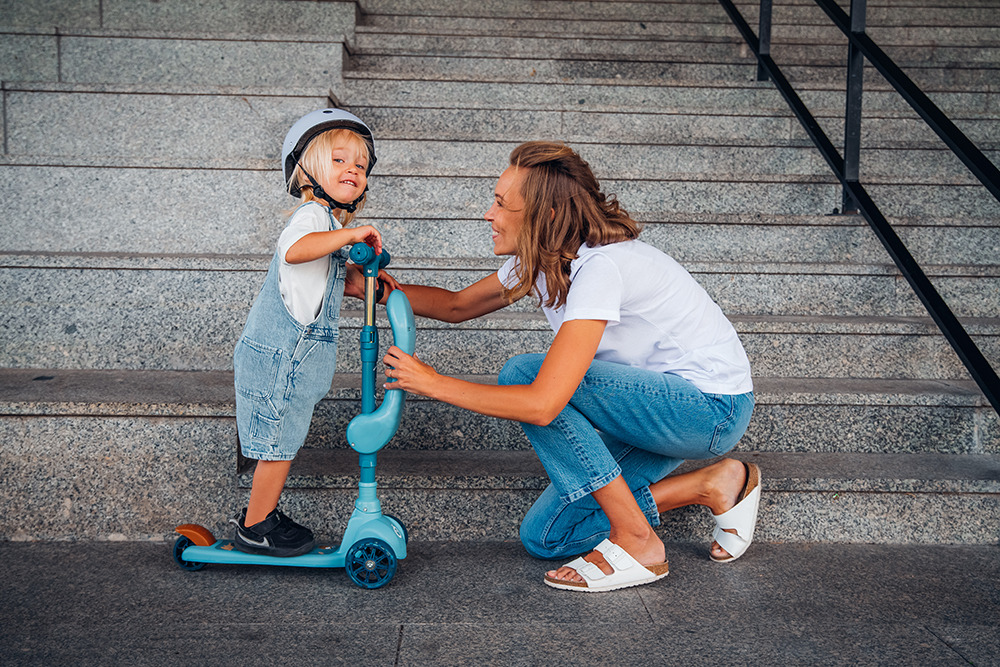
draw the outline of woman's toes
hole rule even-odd
[[[548,578],[566,581],[580,583],[584,581],[584,580],[574,569],[566,567],[562,567],[557,570],[547,572]]]
[[[547,576],[554,579],[579,583],[585,582],[585,580],[575,569],[564,566],[556,570],[547,572]],[[612,574],[614,570],[604,559],[598,551],[594,551],[583,558],[588,561],[595,564],[606,574]]]
[[[730,554],[721,547],[718,542],[713,542],[711,548],[711,552],[712,556],[716,559],[726,559],[730,557]],[[735,532],[730,530],[729,532]]]

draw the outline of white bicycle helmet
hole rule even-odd
[[[329,130],[342,128],[350,130],[360,135],[368,146],[370,158],[366,170],[366,177],[370,174],[376,162],[373,136],[369,127],[355,115],[340,109],[328,108],[310,112],[295,122],[286,135],[282,149],[282,164],[286,188],[292,196],[299,197],[301,193],[300,187],[291,185],[291,179],[299,160],[310,141],[320,134]],[[316,188],[318,186],[310,174],[305,174]],[[333,201],[343,209],[351,205]]]

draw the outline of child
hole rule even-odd
[[[314,545],[313,533],[276,509],[293,459],[306,438],[315,405],[330,389],[335,368],[339,313],[345,290],[349,245],[365,242],[381,253],[381,235],[371,226],[345,228],[365,202],[368,176],[376,161],[372,132],[358,117],[336,108],[310,112],[294,124],[284,139],[282,161],[287,192],[305,201],[293,213],[281,235],[263,286],[254,302],[234,354],[234,363],[238,433],[243,456],[257,460],[248,506],[230,521],[236,525],[234,546],[246,553],[288,557],[309,553]]]

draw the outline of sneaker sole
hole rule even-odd
[[[237,539],[233,541],[234,548],[241,552],[253,555],[259,555],[285,558],[303,555],[313,550],[315,546],[315,541],[311,541],[299,547],[293,548],[258,547],[243,543]]]

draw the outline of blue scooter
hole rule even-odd
[[[384,586],[394,577],[398,560],[406,557],[407,531],[399,520],[383,513],[376,491],[375,470],[377,452],[389,442],[398,429],[406,392],[398,389],[386,390],[382,404],[375,409],[375,370],[379,348],[375,317],[377,272],[389,264],[390,258],[388,252],[377,254],[367,244],[355,244],[350,253],[351,260],[361,267],[365,278],[364,323],[360,336],[362,365],[362,412],[353,418],[346,431],[349,444],[359,454],[360,464],[359,494],[340,545],[321,547],[301,556],[279,557],[248,554],[236,550],[231,540],[217,540],[209,530],[197,524],[184,524],[175,529],[180,535],[173,548],[173,558],[181,568],[192,571],[199,570],[207,564],[247,564],[321,568],[345,568],[349,577],[360,587],[372,589]],[[390,293],[386,307],[395,345],[410,355],[415,346],[415,329],[413,312],[406,296],[400,289]]]

